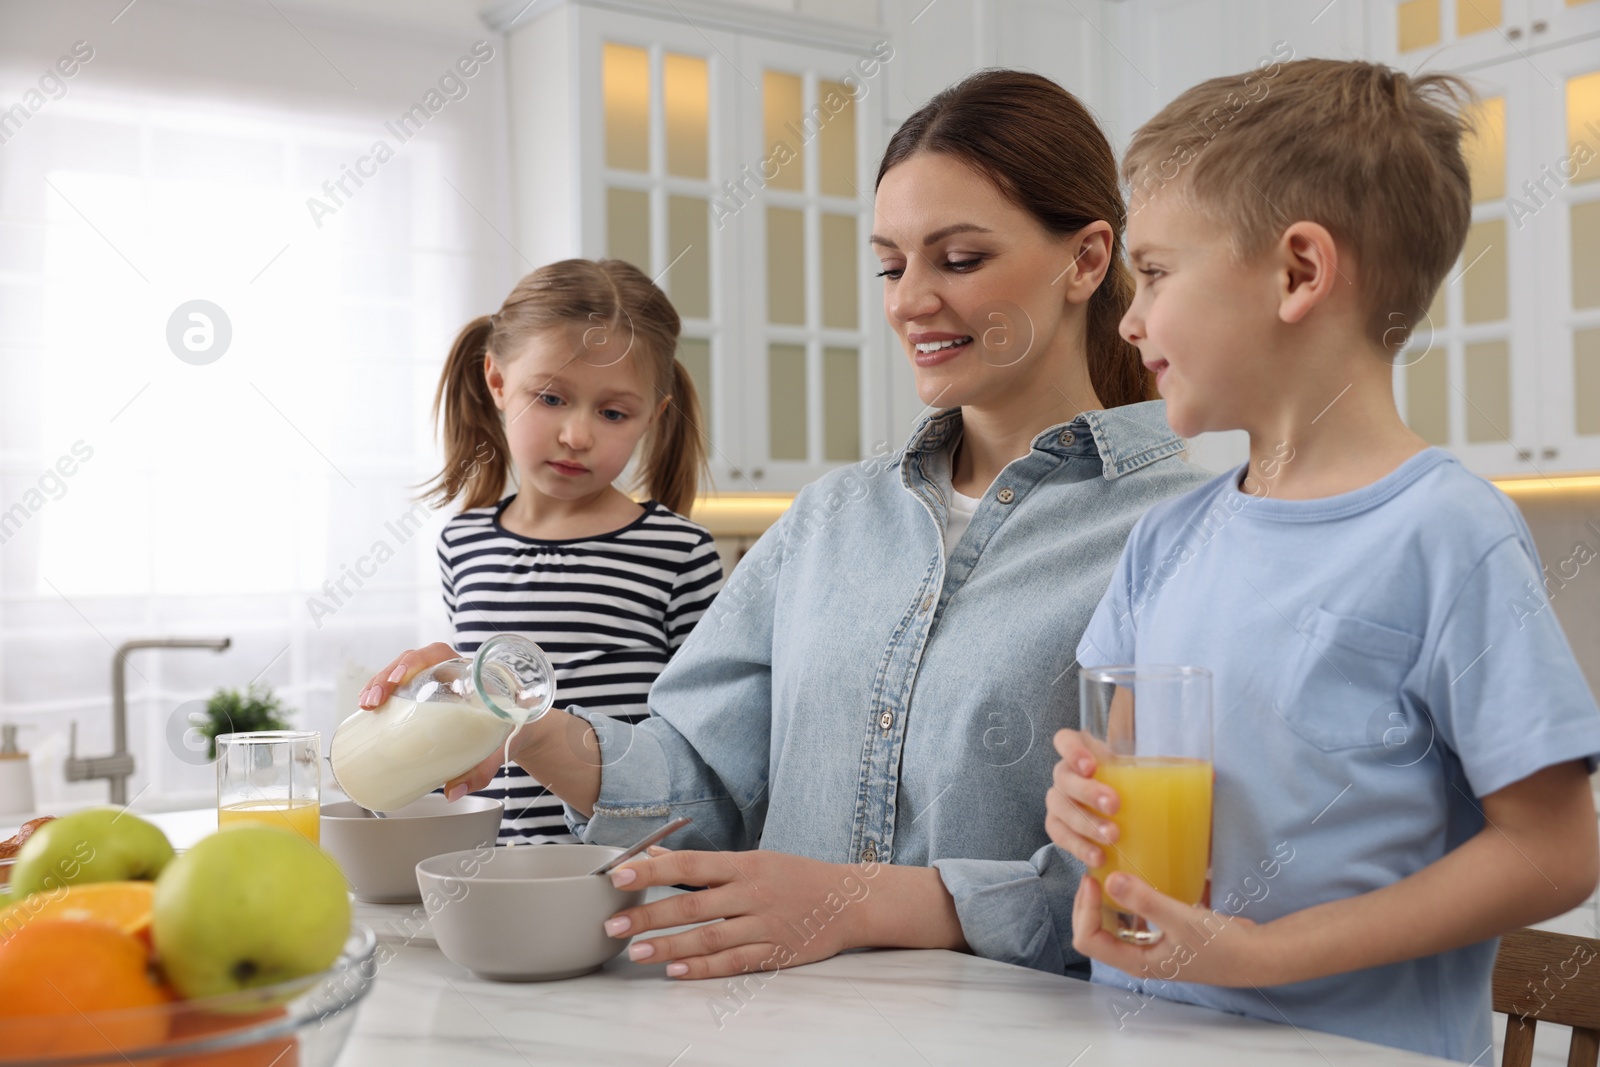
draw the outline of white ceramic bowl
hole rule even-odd
[[[540,981],[572,977],[593,971],[623,951],[629,939],[606,936],[602,923],[618,911],[643,901],[644,890],[616,890],[608,877],[587,875],[588,871],[624,851],[616,847],[575,844],[543,844],[463,851],[434,857],[416,864],[416,876],[434,935],[445,956],[483,978],[507,981]]]
[[[379,819],[352,802],[334,802],[321,807],[321,845],[339,862],[358,900],[376,903],[414,903],[421,900],[416,873],[418,863],[431,856],[495,845],[504,807],[500,800],[469,795],[448,803],[442,794],[430,794]]]

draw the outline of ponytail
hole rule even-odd
[[[445,462],[443,470],[424,486],[422,499],[434,507],[443,507],[461,496],[465,510],[497,503],[504,491],[510,470],[509,455],[502,418],[487,384],[485,363],[494,326],[492,315],[475,318],[456,337],[442,372],[433,403],[432,418],[443,439]]]
[[[671,361],[671,380],[667,406],[652,426],[642,451],[639,468],[639,480],[651,497],[672,511],[687,515],[694,504],[701,474],[709,474],[704,440],[706,436],[696,391],[686,367],[674,357]]]

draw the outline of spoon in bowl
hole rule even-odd
[[[667,823],[589,873],[591,875],[604,875],[628,860],[644,852],[649,848],[692,822],[689,816],[680,816]]]

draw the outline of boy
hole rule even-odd
[[[1600,751],[1600,714],[1545,597],[1533,539],[1510,500],[1404,426],[1391,396],[1392,360],[1462,249],[1472,201],[1460,144],[1468,88],[1450,76],[1412,77],[1369,63],[1304,60],[1281,65],[1254,91],[1240,77],[1213,79],[1184,93],[1133,136],[1123,173],[1134,189],[1127,240],[1139,285],[1121,330],[1153,371],[1178,434],[1242,428],[1250,433],[1250,463],[1188,494],[1156,505],[1132,531],[1115,578],[1077,650],[1081,664],[1197,664],[1214,672],[1214,832],[1209,906],[1191,908],[1126,875],[1082,879],[1074,911],[1074,947],[1094,960],[1094,980],[1127,988],[1132,1009],[1154,995],[1476,1063],[1491,1061],[1490,981],[1499,934],[1573,909],[1595,889],[1600,863],[1589,774]],[[1115,842],[1116,792],[1091,778],[1096,764],[1081,734],[1063,730],[1046,826],[1053,840],[1092,868]],[[1153,947],[1127,945],[1099,927],[1102,891],[1165,933]]]

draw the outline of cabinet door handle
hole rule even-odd
[[[1545,32],[1548,28],[1547,20],[1535,20],[1532,24],[1532,31],[1537,34]]]
[[[1526,461],[1530,461],[1533,457],[1532,450],[1519,448],[1516,451],[1516,455],[1519,460]]]
[[[1512,41],[1520,39],[1522,35],[1522,31],[1520,27],[1509,27],[1506,32],[1506,36]]]
[[[1541,451],[1541,458],[1549,460],[1557,458],[1559,452],[1556,448],[1546,446]]]
[[[758,467],[752,470],[751,474],[754,479],[759,480],[764,477],[764,469]]]

